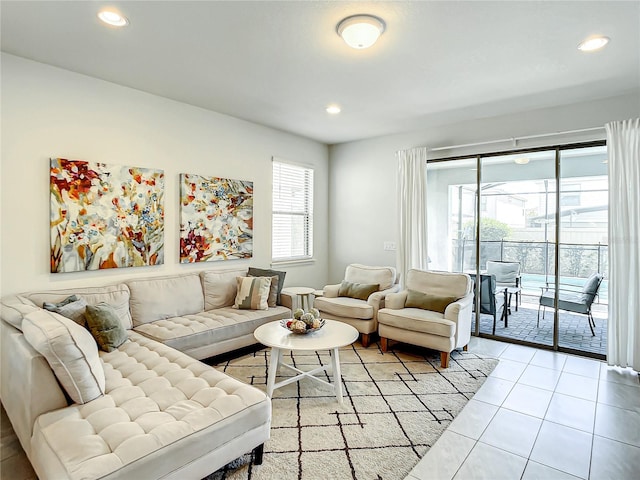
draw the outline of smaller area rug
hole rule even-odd
[[[309,479],[376,479],[386,480],[403,479],[425,454],[483,383],[499,361],[469,352],[453,352],[449,369],[441,369],[439,353],[398,344],[393,351],[384,354],[375,343],[365,350],[358,342],[339,351],[345,391],[344,405],[338,404],[331,388],[307,378],[274,391],[271,438],[265,445],[263,465],[253,465],[251,455],[246,455],[209,476],[205,480],[240,479],[264,480]],[[240,380],[265,390],[269,350],[264,349],[213,366]],[[285,354],[284,361],[304,370],[331,363],[328,352],[297,352]],[[287,369],[281,369],[279,381],[291,374]],[[330,380],[325,373],[321,378]]]

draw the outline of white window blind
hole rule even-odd
[[[277,261],[307,259],[313,257],[313,169],[273,160],[272,250],[272,260]]]

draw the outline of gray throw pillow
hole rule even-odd
[[[276,301],[277,305],[281,305],[281,292],[284,286],[284,284],[286,273],[285,271],[280,271],[269,269],[263,269],[251,267],[248,270],[248,276],[252,276],[256,277],[265,276],[267,277],[278,276],[277,291],[277,297]]]
[[[87,327],[96,341],[100,349],[107,352],[111,352],[121,345],[128,339],[126,331],[122,326],[116,310],[109,304],[102,302],[94,306],[87,305],[85,315],[87,322]]]
[[[76,295],[72,295],[57,303],[44,302],[43,307],[45,310],[52,311],[72,320],[80,325],[85,326],[86,322],[85,315],[85,310],[87,306],[87,302],[83,298]]]

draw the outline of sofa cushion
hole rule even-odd
[[[346,267],[344,280],[355,283],[366,284],[379,284],[380,290],[385,290],[390,288],[395,284],[396,278],[396,270],[392,267],[367,266],[358,264],[352,264]]]
[[[257,327],[268,322],[292,317],[289,308],[281,307],[270,308],[266,311],[260,310],[243,310],[225,307],[196,314],[156,321],[136,327],[135,331],[157,341],[181,351],[186,351],[216,342],[220,342],[252,334]]]
[[[371,294],[378,291],[379,291],[380,284],[363,284],[350,282],[345,280],[346,281],[342,281],[338,293],[338,297],[348,297],[362,300],[366,301]]]
[[[72,320],[80,325],[84,326],[86,322],[85,316],[85,312],[87,305],[87,303],[85,299],[76,295],[72,295],[58,303],[44,302],[43,307],[46,310],[52,311]]]
[[[71,399],[76,403],[83,404],[103,395],[105,390],[105,377],[95,340],[87,330],[73,321],[56,313],[40,309],[26,315],[23,321],[23,332],[26,340],[47,360],[58,380]]]
[[[107,352],[113,351],[127,340],[126,330],[121,326],[116,312],[111,305],[103,302],[94,306],[87,306],[85,315],[88,328],[96,341],[100,349]]]
[[[455,333],[456,324],[449,320],[445,319],[443,314],[437,312],[415,308],[406,308],[397,310],[384,308],[378,312],[378,320],[379,324],[395,327],[405,330],[431,334],[446,337],[453,337]]]
[[[286,271],[281,271],[269,269],[264,269],[249,267],[248,272],[248,276],[266,276],[270,277],[274,276],[278,276],[277,291],[277,299],[276,301],[277,305],[281,305],[281,292],[284,286],[285,279],[286,275]]]
[[[318,310],[334,315],[351,318],[367,320],[373,319],[374,313],[374,308],[365,301],[348,297],[339,297],[335,298],[325,297],[317,297],[314,301],[314,305]]]
[[[131,292],[130,307],[134,326],[165,318],[197,313],[204,310],[204,296],[199,273],[184,274],[126,281]]]
[[[234,270],[205,271],[200,274],[202,279],[205,301],[205,311],[234,305],[237,290],[237,282],[236,278],[239,276],[244,276],[246,271],[234,269]]]
[[[37,419],[32,443],[36,458],[44,451],[51,451],[71,479],[100,478],[117,471],[120,478],[164,478],[180,466],[195,460],[246,432],[270,422],[270,402],[264,393],[253,387],[240,382],[190,357],[135,333],[129,332],[130,340],[113,352],[101,354],[106,376],[106,396],[82,406],[76,405],[42,415]]]
[[[405,303],[405,307],[414,308],[418,308],[426,310],[430,310],[435,312],[444,313],[448,305],[456,301],[459,298],[450,296],[444,297],[438,296],[427,293],[420,292],[409,289]]]
[[[240,309],[263,310],[267,310],[271,281],[271,277],[237,277],[237,292],[234,307]]]
[[[23,295],[41,308],[45,302],[54,303],[60,302],[70,295],[76,295],[83,298],[89,305],[95,305],[101,302],[109,303],[115,308],[122,324],[124,329],[129,329],[133,328],[131,314],[129,308],[130,292],[127,284],[119,284],[115,285],[100,287],[81,287],[61,290],[40,292],[31,292]]]

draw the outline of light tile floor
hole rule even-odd
[[[512,480],[590,479],[633,480],[640,479],[640,377],[629,369],[612,368],[600,361],[473,337],[469,347],[470,351],[499,357],[500,362],[485,383],[416,467],[410,473],[406,480],[467,480],[471,479]]]

